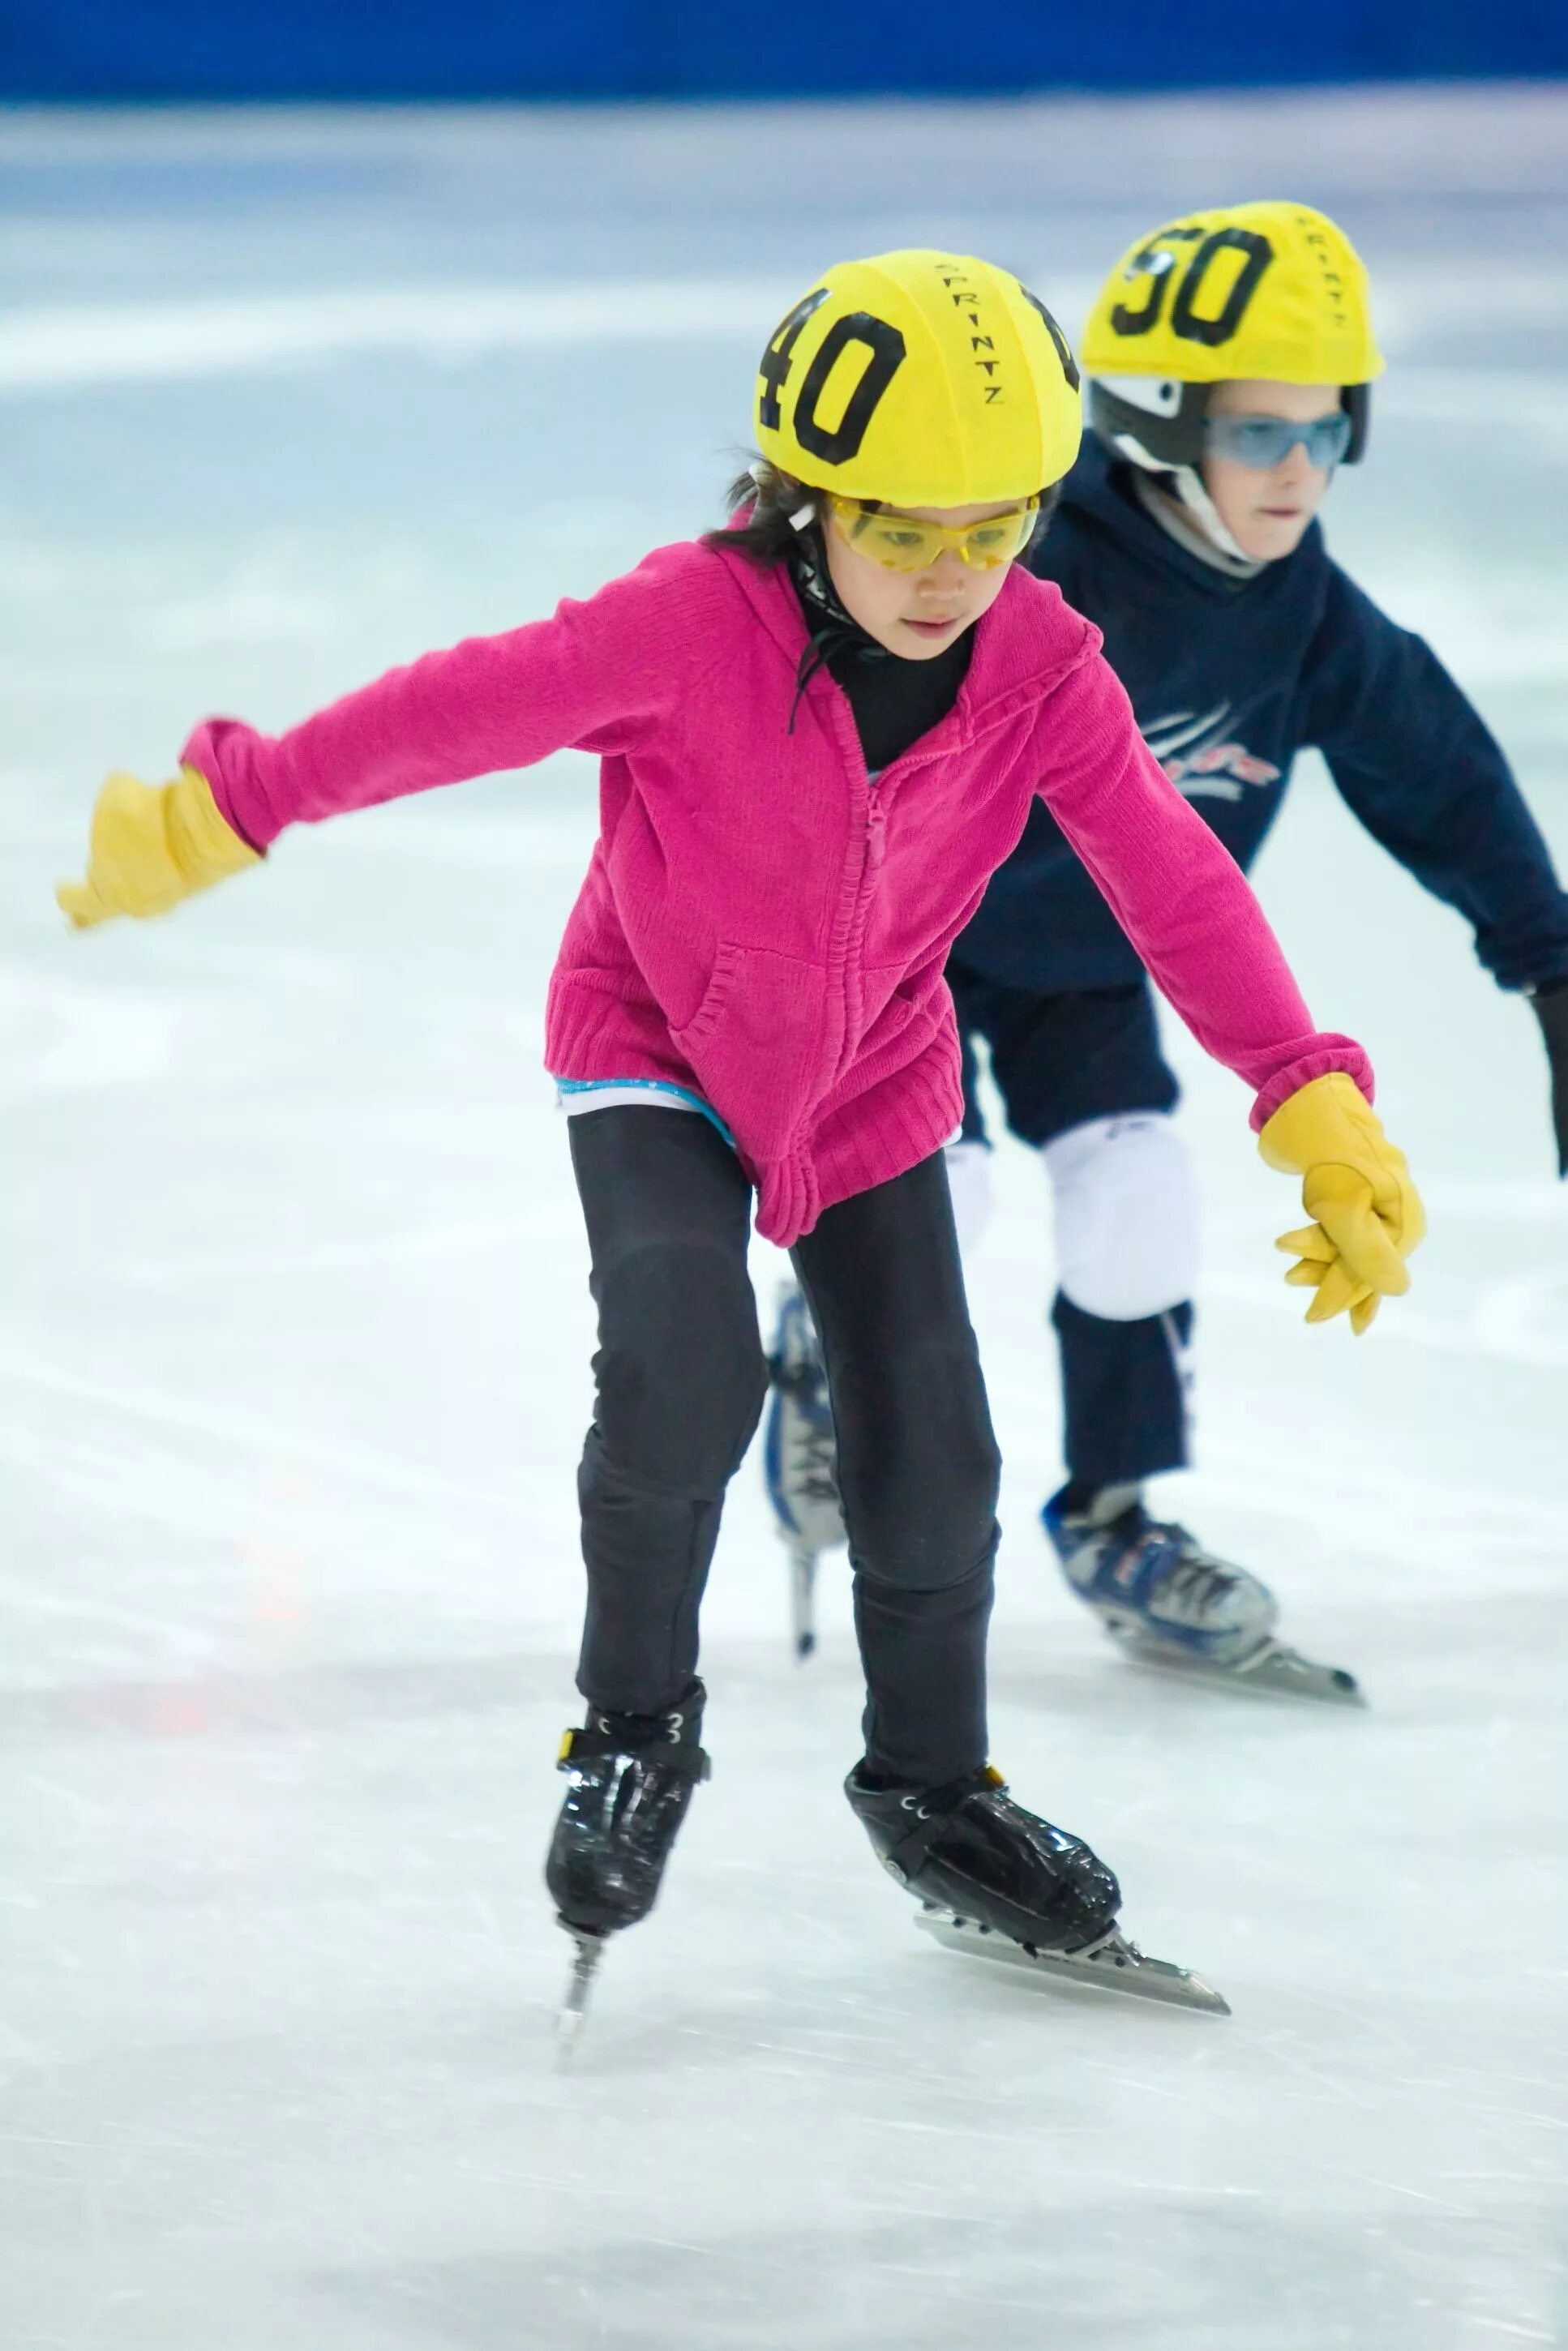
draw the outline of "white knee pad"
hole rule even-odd
[[[946,1145],[945,1158],[960,1252],[966,1256],[977,1246],[990,1222],[993,1206],[990,1178],[990,1149],[984,1142],[961,1140]]]
[[[1166,1113],[1140,1112],[1091,1121],[1062,1134],[1041,1152],[1053,1187],[1059,1283],[1068,1299],[1083,1311],[1110,1321],[1133,1321],[1166,1311],[1192,1296],[1197,1278],[1199,1207],[1196,1179],[1187,1150]]]

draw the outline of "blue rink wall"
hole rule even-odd
[[[266,5],[211,0],[0,0],[0,98],[76,100],[549,98],[601,99],[1010,92],[1056,88],[1133,89],[1305,84],[1423,78],[1568,74],[1568,0],[1323,0],[1312,9],[1259,7],[1254,0],[1123,0],[1109,9],[1051,5],[1051,0],[993,0],[971,14],[918,0],[798,0],[785,11],[735,5],[735,0],[266,0]]]

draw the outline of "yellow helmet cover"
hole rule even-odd
[[[1166,225],[1131,248],[1102,290],[1084,332],[1081,350],[1086,374],[1149,375],[1190,384],[1244,379],[1348,386],[1368,383],[1384,370],[1373,329],[1366,271],[1348,237],[1326,215],[1301,204],[1270,200],[1193,213]]]
[[[789,311],[769,340],[759,365],[755,419],[758,444],[770,465],[810,486],[896,507],[951,508],[1030,497],[1068,473],[1077,455],[1082,429],[1079,378],[1067,340],[1042,304],[1010,274],[980,260],[927,250],[904,250],[836,266]]]

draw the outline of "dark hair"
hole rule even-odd
[[[732,517],[749,507],[747,520],[711,529],[702,535],[702,544],[733,549],[761,567],[785,560],[799,533],[791,518],[804,508],[814,517],[815,495],[796,480],[760,458],[733,479],[725,495],[726,512]]]
[[[760,567],[786,560],[800,534],[794,518],[805,508],[815,518],[816,493],[760,458],[731,482],[726,493],[726,510],[731,517],[747,508],[751,509],[745,523],[730,523],[701,534],[703,545],[731,549]],[[1060,481],[1040,491],[1038,519],[1029,545],[1037,543],[1060,499],[1062,486]]]
[[[1037,544],[1045,534],[1061,497],[1065,476],[1042,489],[1040,494],[1039,507],[1034,528],[1025,548],[1020,552],[1019,560]]]

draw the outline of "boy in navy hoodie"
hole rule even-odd
[[[1245,870],[1263,845],[1302,747],[1318,747],[1352,812],[1420,883],[1467,918],[1481,961],[1501,987],[1531,996],[1549,1050],[1560,1170],[1568,1173],[1568,899],[1500,750],[1427,646],[1387,619],[1329,558],[1315,516],[1339,463],[1358,461],[1367,444],[1370,381],[1381,371],[1361,260],[1333,222],[1300,204],[1261,202],[1186,216],[1157,230],[1126,255],[1097,301],[1082,345],[1092,431],[1053,520],[1027,559],[1097,626],[1152,749]],[[972,1040],[984,1039],[1012,1132],[1040,1151],[1054,1191],[1059,1286],[1052,1311],[1063,1372],[1067,1481],[1041,1513],[1070,1585],[1111,1627],[1154,1654],[1330,1698],[1355,1696],[1349,1676],[1310,1666],[1274,1638],[1276,1603],[1262,1583],[1144,1509],[1144,1480],[1186,1465],[1186,1363],[1197,1262],[1197,1198],[1146,979],[1113,914],[1040,804],[953,952],[947,971],[971,1059],[965,1136],[948,1155],[960,1229],[978,1226],[987,1145],[972,1081]],[[813,1552],[832,1539],[831,1426],[802,1307],[784,1303],[768,1453],[770,1490],[804,1590]]]

